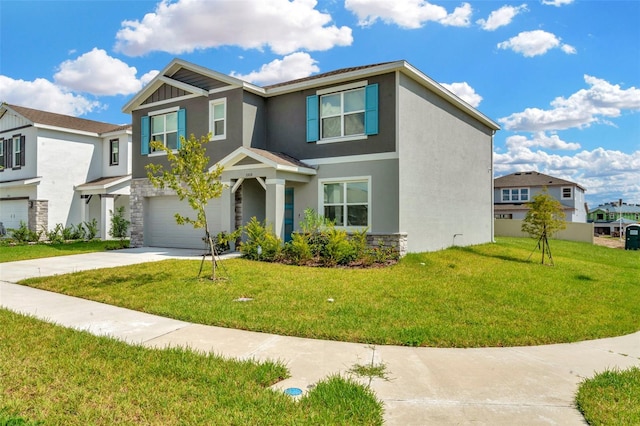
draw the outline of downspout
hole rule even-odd
[[[494,170],[493,166],[494,162],[494,136],[496,132],[495,130],[492,130],[491,139],[491,163],[489,168],[490,174],[491,183],[490,187],[491,193],[491,242],[495,243],[495,218],[494,205],[495,207],[494,200]]]

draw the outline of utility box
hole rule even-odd
[[[626,227],[625,234],[625,250],[640,250],[640,224],[631,224]]]

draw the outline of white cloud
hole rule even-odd
[[[452,26],[469,26],[472,9],[470,3],[464,3],[449,14],[444,7],[432,4],[424,0],[345,0],[345,8],[355,14],[359,20],[359,25],[364,27],[372,25],[379,19],[386,23],[395,24],[403,28],[413,29],[422,27],[425,23],[430,21]]]
[[[531,57],[544,54],[551,49],[560,47],[566,53],[576,53],[575,48],[569,45],[561,44],[560,39],[553,34],[542,30],[536,30],[532,31],[522,32],[506,41],[498,43],[497,47],[501,49],[510,49],[517,53],[521,53],[526,57]]]
[[[570,4],[574,2],[574,0],[542,0],[542,3],[545,5],[550,5],[558,7],[565,5]]]
[[[318,63],[307,53],[301,52],[297,52],[290,55],[286,56],[281,60],[277,59],[269,63],[262,66],[259,71],[254,71],[248,74],[244,75],[234,72],[231,73],[232,76],[249,82],[267,85],[307,77],[319,71]]]
[[[587,127],[594,123],[608,123],[605,117],[614,118],[619,116],[623,110],[640,111],[640,89],[633,87],[624,90],[618,85],[614,85],[602,79],[585,75],[584,80],[590,87],[586,89],[582,89],[572,95],[568,98],[558,97],[551,102],[552,109],[544,110],[537,108],[528,108],[521,112],[499,119],[506,130],[519,131],[530,131],[534,132],[548,130],[559,130],[573,128],[582,128]]]
[[[577,52],[576,48],[572,46],[567,44],[563,44],[561,47],[561,50],[566,53],[569,54],[576,54]]]
[[[440,84],[473,107],[478,107],[481,102],[483,98],[478,94],[475,91],[468,83],[464,82],[451,83],[451,84],[444,83]]]
[[[99,102],[88,99],[85,97],[71,93],[45,79],[39,78],[33,81],[15,80],[0,74],[0,99],[5,102],[21,106],[74,116],[79,116],[102,109],[103,107]]]
[[[606,202],[611,198],[615,199],[620,198],[632,203],[640,203],[640,151],[629,153],[613,150],[608,150],[600,147],[590,151],[584,150],[572,156],[564,155],[550,154],[542,150],[533,151],[528,147],[510,147],[507,153],[494,153],[494,169],[496,176],[502,175],[518,171],[526,171],[533,170],[575,182],[586,188],[588,198],[597,203]]]
[[[198,49],[214,48],[226,45],[238,46],[247,49],[261,49],[267,46],[275,53],[285,55],[300,49],[311,50],[327,50],[337,46],[348,46],[353,41],[351,28],[345,26],[339,27],[331,24],[332,20],[330,15],[316,10],[316,0],[254,0],[232,1],[186,0],[169,1],[162,0],[156,8],[155,12],[146,14],[141,20],[130,20],[122,22],[122,27],[117,34],[116,50],[132,56],[140,56],[152,51],[163,51],[175,54],[188,53]]]
[[[492,11],[487,19],[480,19],[476,21],[484,30],[491,31],[495,30],[500,27],[510,24],[515,16],[522,12],[527,11],[527,4],[523,4],[519,6],[510,6],[506,5],[494,11]]]
[[[143,81],[136,78],[137,71],[135,67],[131,67],[118,59],[111,57],[103,49],[94,49],[80,56],[76,59],[63,62],[54,77],[56,83],[76,92],[83,92],[95,95],[127,95],[139,91],[143,85]]]
[[[516,151],[522,148],[540,147],[545,149],[560,150],[578,150],[582,146],[578,143],[562,141],[557,134],[548,135],[544,132],[537,132],[532,139],[529,139],[524,136],[516,135],[508,137],[506,141],[506,145],[510,151]]]

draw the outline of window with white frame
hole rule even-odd
[[[365,228],[370,226],[370,181],[368,178],[360,179],[333,181],[324,181],[321,183],[322,187],[322,210],[325,217],[334,222],[337,227]]]
[[[21,141],[21,137],[22,136],[18,135],[13,137],[13,163],[14,167],[18,167],[22,165],[21,161],[22,155]]]
[[[5,161],[4,139],[0,139],[0,171],[4,170],[6,166]]]
[[[151,116],[151,141],[158,141],[163,143],[167,148],[175,150],[178,149],[178,115],[177,111],[168,113]]]
[[[210,102],[209,117],[209,130],[212,140],[220,140],[226,138],[226,98],[217,99]]]
[[[529,188],[506,188],[502,190],[502,201],[512,201],[510,202],[519,201],[529,201]]]
[[[365,134],[365,88],[362,88],[324,95],[320,96],[321,139],[324,139]]]
[[[111,140],[110,141],[110,164],[111,166],[118,165],[119,163],[119,139],[113,139]]]
[[[573,188],[571,187],[562,187],[562,199],[572,199],[573,197]]]

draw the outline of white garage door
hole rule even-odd
[[[0,222],[2,222],[5,229],[16,229],[20,227],[20,223],[21,221],[28,225],[28,200],[23,199],[21,200],[0,200]]]
[[[186,199],[181,202],[175,195],[165,197],[149,197],[145,214],[145,225],[144,236],[145,246],[204,249],[205,245],[202,239],[205,233],[203,228],[195,229],[191,224],[177,225],[175,218],[176,213],[196,219],[196,212],[191,208]],[[212,235],[216,235],[221,230],[220,209],[220,199],[215,199],[210,201],[207,207],[207,216],[210,222],[209,227]]]

